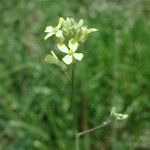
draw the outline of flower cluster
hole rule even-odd
[[[97,31],[97,29],[93,28],[88,29],[86,25],[85,27],[83,20],[82,19],[78,22],[77,22],[72,18],[68,18],[68,16],[65,20],[64,18],[59,18],[58,23],[58,25],[54,27],[52,26],[47,26],[45,30],[45,32],[48,34],[43,38],[46,40],[50,37],[55,36],[55,37],[57,41],[57,46],[59,50],[65,54],[65,55],[62,59],[62,61],[58,59],[58,58],[54,52],[52,50],[51,54],[52,53],[51,55],[47,55],[45,59],[48,63],[51,63],[56,64],[60,66],[64,65],[64,63],[68,65],[72,63],[76,60],[81,61],[83,58],[83,53],[78,53],[78,47],[80,44],[85,42],[90,32],[91,33]]]
[[[116,113],[116,108],[113,107],[111,111],[111,112],[110,116],[114,119],[119,120],[124,120],[128,118],[128,115],[126,114]]]

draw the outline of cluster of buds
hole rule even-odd
[[[62,61],[58,59],[58,58],[54,52],[55,51],[51,51],[51,54],[46,56],[45,60],[49,63],[56,64],[64,68],[66,63],[68,65],[74,62],[75,62],[75,60],[81,61],[83,58],[83,53],[78,53],[78,48],[80,44],[85,42],[90,32],[91,33],[97,31],[97,29],[93,28],[88,29],[86,25],[85,27],[83,20],[82,19],[78,22],[76,22],[73,18],[69,18],[67,17],[66,19],[62,18],[59,18],[58,23],[58,25],[54,27],[52,26],[47,26],[45,30],[45,32],[48,34],[43,38],[46,40],[50,37],[55,36],[57,43],[58,50],[64,53],[65,55],[62,59]]]
[[[116,109],[113,107],[111,111],[111,114],[110,115],[113,119],[118,120],[124,120],[128,118],[128,115],[126,114],[116,113]]]

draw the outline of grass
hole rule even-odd
[[[54,24],[59,16],[68,17],[72,16],[78,19],[83,18],[89,26],[98,28],[99,32],[95,34],[88,40],[87,45],[83,47],[85,57],[83,61],[76,66],[76,88],[76,99],[78,104],[79,122],[80,131],[93,127],[102,122],[108,115],[112,106],[116,107],[117,111],[129,113],[129,118],[126,122],[114,124],[112,126],[93,134],[88,135],[85,140],[81,138],[81,149],[87,149],[91,147],[95,150],[103,149],[126,150],[130,149],[134,150],[136,145],[140,148],[149,148],[148,136],[144,130],[149,131],[148,121],[149,117],[149,82],[150,70],[149,72],[150,22],[150,7],[148,0],[116,1],[78,0],[70,1],[64,0],[46,1],[10,0],[6,1],[2,0],[0,3],[0,17],[1,21],[0,26],[1,33],[0,38],[0,131],[0,149],[5,150],[19,150],[34,149],[44,150],[55,149],[59,150],[73,149],[73,133],[72,126],[73,118],[71,112],[71,104],[69,98],[69,89],[66,76],[55,66],[50,66],[44,62],[44,58],[50,51],[55,49],[54,42],[44,42],[43,38],[45,35],[43,31],[47,25]],[[145,139],[139,145],[137,142],[144,133]]]

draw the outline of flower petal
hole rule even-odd
[[[71,50],[73,50],[74,53],[76,51],[78,47],[78,42],[74,39],[72,39],[70,40],[68,45]]]
[[[61,30],[58,30],[56,33],[56,37],[62,37],[63,35]]]
[[[63,52],[68,54],[68,51],[69,53],[67,46],[66,48],[65,44],[57,44],[58,49]]]
[[[53,32],[53,27],[51,26],[47,26],[44,32]]]
[[[54,34],[55,33],[51,32],[47,34],[44,38],[44,40],[46,40]]]
[[[74,53],[73,55],[75,59],[79,60],[80,62],[83,58],[83,54],[81,53]]]
[[[88,28],[88,33],[95,32],[99,30],[95,28],[90,28],[89,30]]]
[[[72,63],[72,56],[66,55],[62,60],[68,65]]]

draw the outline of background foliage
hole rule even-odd
[[[73,17],[77,19],[83,18],[88,26],[98,28],[99,32],[95,33],[88,39],[87,44],[82,47],[84,51],[85,57],[83,61],[76,66],[76,99],[78,104],[79,122],[80,131],[97,125],[107,118],[112,107],[115,106],[119,112],[125,112],[129,114],[128,121],[118,122],[106,128],[91,134],[81,139],[81,149],[85,150],[104,150],[108,149],[119,150],[150,149],[150,130],[149,126],[150,90],[150,65],[149,61],[150,55],[150,0],[1,0],[0,5],[0,94],[0,150],[73,150],[73,132],[72,127],[73,120],[69,97],[70,92],[65,74],[59,70],[56,66],[50,66],[43,61],[46,54],[50,53],[50,50],[55,50],[54,42],[44,41],[43,38],[45,35],[43,31],[47,25],[54,25],[59,17]]]

